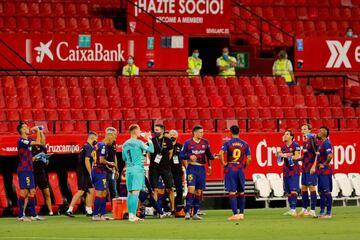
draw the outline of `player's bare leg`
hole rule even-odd
[[[153,196],[156,201],[158,200],[158,188],[154,188],[153,191]]]
[[[70,217],[75,217],[73,213],[73,209],[75,205],[78,200],[84,193],[84,191],[82,190],[78,190],[72,198],[71,202],[68,209],[65,214]]]
[[[26,200],[29,194],[29,190],[27,189],[20,189],[20,194],[18,202],[19,208],[19,216],[18,221],[23,222],[31,221],[31,220],[25,217],[24,212],[25,202],[25,198]]]
[[[93,213],[92,208],[93,201],[94,197],[93,198],[94,194],[94,188],[90,188],[86,194],[86,198],[85,201],[87,216],[92,216]]]
[[[51,197],[49,188],[44,188],[42,192],[47,206],[49,213],[50,216],[54,215],[53,214],[52,208]]]
[[[171,189],[166,189],[167,193],[169,194],[170,204],[170,208],[172,213],[176,212],[175,211],[175,199],[174,192],[173,188],[169,188]]]

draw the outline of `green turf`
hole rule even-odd
[[[281,216],[286,209],[255,209],[246,211],[246,220],[239,222],[230,222],[225,219],[230,215],[230,210],[208,210],[206,215],[202,221],[186,221],[183,219],[157,219],[147,218],[145,222],[139,223],[132,223],[125,221],[111,221],[93,222],[88,218],[84,216],[76,216],[76,218],[70,218],[63,216],[47,217],[46,221],[36,222],[23,222],[19,223],[16,218],[0,218],[0,239],[97,239],[117,239],[121,238],[130,239],[244,239],[248,240],[253,239],[299,239],[303,240],[308,239],[339,239],[343,240],[360,239],[360,207],[339,207],[333,209],[333,219],[312,219],[300,217]]]

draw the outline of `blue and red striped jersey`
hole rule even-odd
[[[333,153],[332,148],[331,141],[330,143],[329,139],[327,139],[320,143],[319,150],[319,155],[317,160],[316,171],[316,172],[319,176],[319,174],[324,175],[328,175],[332,174],[332,169],[330,166],[326,165],[325,164],[327,160],[329,155]],[[324,168],[320,169],[320,164],[324,164]]]
[[[283,171],[284,177],[298,175],[300,175],[300,167],[297,161],[294,161],[294,166],[291,167],[287,158],[283,158],[284,163],[283,167]],[[281,147],[281,152],[291,154],[289,155],[294,156],[296,151],[301,151],[300,146],[297,142],[293,141],[288,147],[286,144]]]
[[[20,172],[29,171],[33,171],[33,162],[32,157],[33,157],[31,149],[31,142],[34,140],[32,139],[19,138],[17,145],[18,149],[18,155],[20,159],[18,165],[17,171]]]
[[[210,145],[208,141],[208,140],[202,138],[199,142],[196,142],[193,138],[186,141],[185,142],[182,149],[180,153],[180,158],[183,160],[189,160],[191,155],[195,155],[197,158],[196,162],[200,164],[205,164],[206,162],[206,157],[209,161],[214,159],[212,152],[211,154]]]
[[[224,143],[221,149],[223,151],[226,153],[226,157],[227,163],[235,162],[238,163],[240,168],[244,168],[246,161],[246,157],[251,156],[251,154],[249,146],[247,142],[239,138],[232,138]]]
[[[316,149],[318,148],[318,144],[315,138],[307,138],[304,140],[303,147],[303,153],[302,168],[302,172],[305,173],[310,173],[310,170],[314,163],[316,155]]]

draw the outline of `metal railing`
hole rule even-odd
[[[294,120],[298,123],[311,123],[315,120],[332,120],[336,121],[336,126],[328,126],[332,129],[336,129],[337,131],[352,130],[349,128],[343,128],[341,125],[342,120],[355,120],[359,121],[360,117],[342,118],[339,117],[335,118],[311,118],[307,117],[305,118],[222,118],[186,118],[164,118],[132,119],[120,119],[98,120],[29,120],[29,122],[34,122],[38,125],[44,125],[46,133],[54,134],[75,133],[86,133],[94,129],[91,126],[92,123],[106,123],[118,129],[119,133],[126,133],[128,129],[127,126],[133,123],[138,123],[145,131],[152,130],[153,132],[155,124],[160,123],[164,123],[164,121],[176,121],[177,123],[181,123],[181,129],[178,124],[176,128],[183,133],[190,133],[193,126],[198,124],[203,126],[206,132],[223,132],[229,129],[233,125],[240,125],[240,130],[243,132],[280,132],[291,127],[287,125],[283,128],[282,121],[289,121]],[[252,121],[275,121],[276,125],[272,128],[262,128],[264,127],[254,128],[250,125]],[[82,123],[85,124],[85,128],[69,130],[59,130],[60,124],[68,124]],[[20,121],[16,120],[8,120],[6,121],[2,120],[1,122],[9,123],[11,122],[15,124]],[[3,134],[16,133],[16,128],[11,131],[3,132]],[[212,127],[207,126],[203,121],[208,121],[212,122]],[[189,126],[189,122],[193,124]],[[224,127],[220,129],[220,125]],[[221,125],[220,122],[224,122]]]
[[[253,38],[260,41],[260,49],[263,50],[265,45],[264,44],[264,35],[271,36],[271,32],[269,31],[264,31],[264,23],[268,24],[270,28],[274,29],[276,31],[280,32],[286,37],[290,38],[292,43],[291,47],[292,46],[295,46],[295,36],[292,34],[285,31],[281,28],[270,21],[259,15],[243,4],[241,3],[237,0],[232,0],[232,4],[249,13],[256,18],[258,22],[257,26],[253,25],[253,27],[256,27],[259,32],[259,38],[255,38],[254,33],[244,31],[243,34],[247,35],[248,37]],[[252,25],[250,21],[242,18],[241,14],[235,16],[243,20],[249,24]],[[285,42],[282,42],[277,39],[276,40],[281,44],[286,46]]]

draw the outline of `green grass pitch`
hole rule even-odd
[[[125,221],[109,221],[93,222],[90,218],[78,215],[75,219],[64,216],[47,217],[46,221],[30,222],[23,222],[19,223],[16,218],[0,218],[0,239],[44,239],[49,240],[76,239],[83,240],[102,239],[106,240],[111,239],[229,239],[268,239],[272,240],[287,239],[299,239],[303,240],[310,239],[324,239],[328,240],[335,239],[343,240],[360,239],[360,207],[336,207],[333,211],[333,219],[315,219],[300,217],[281,216],[287,209],[256,209],[246,210],[246,218],[244,221],[232,222],[226,220],[230,213],[230,210],[207,210],[206,215],[202,221],[187,221],[178,218],[156,219],[149,217],[143,223],[132,223]]]

